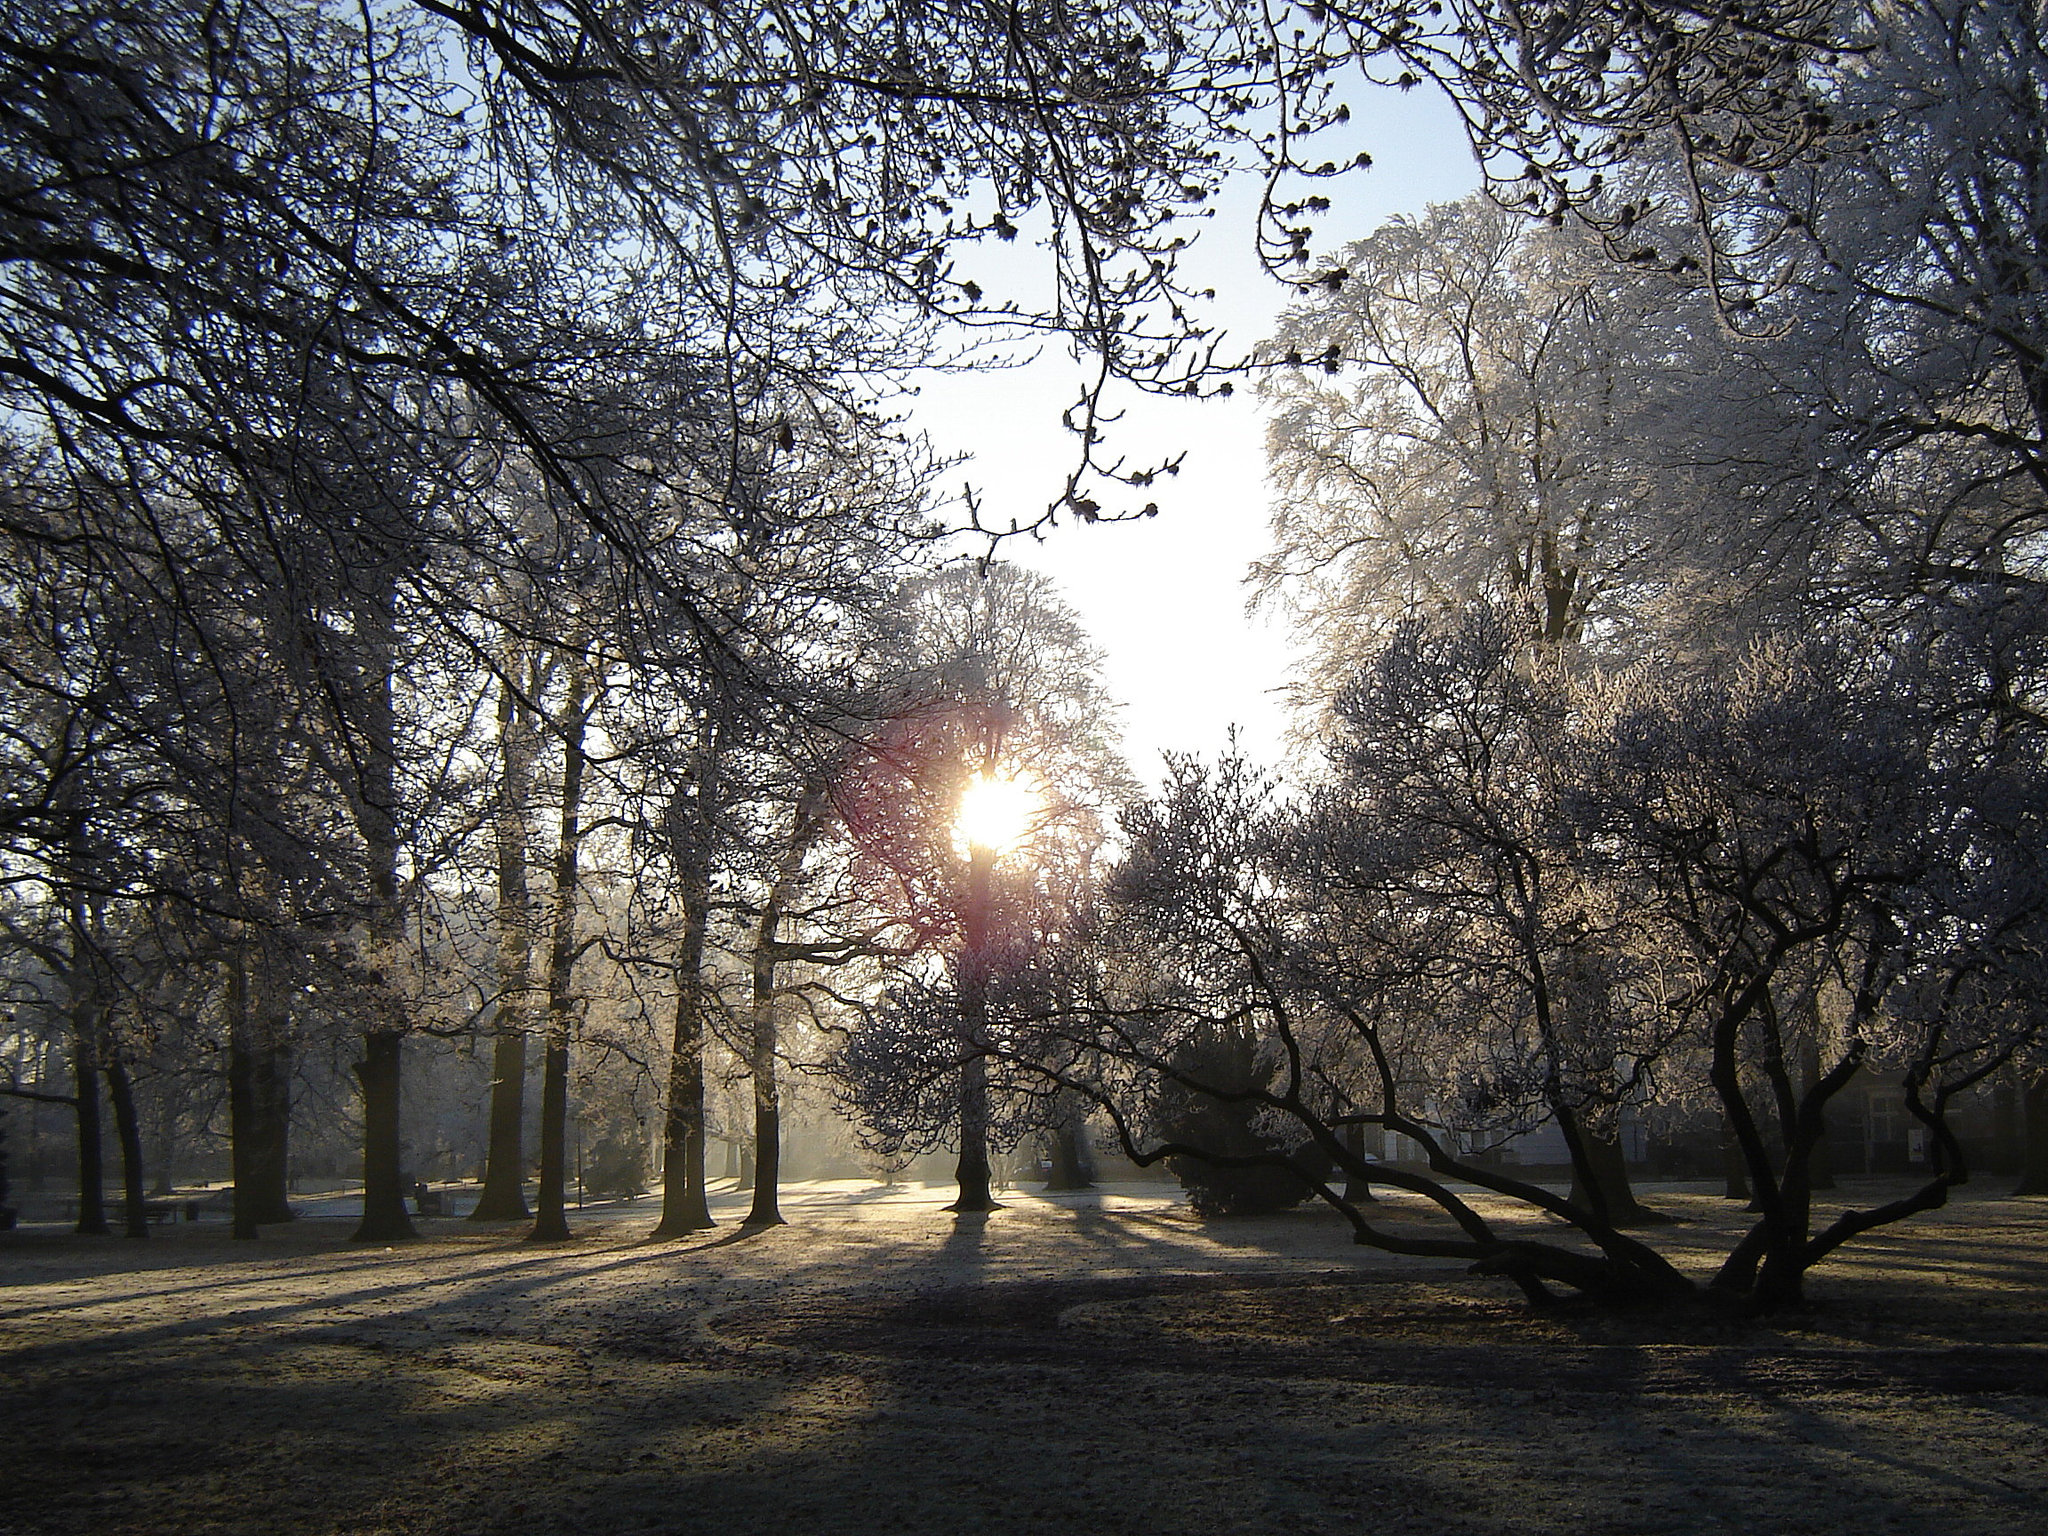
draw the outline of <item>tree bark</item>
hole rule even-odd
[[[79,1188],[76,1232],[85,1235],[108,1235],[111,1231],[105,1210],[99,1079],[100,1075],[96,1011],[88,1005],[74,1004],[72,1012],[75,1032],[73,1065],[78,1129]]]
[[[364,1214],[352,1241],[389,1242],[418,1236],[405,1206],[401,1110],[402,1045],[406,1031],[396,987],[404,918],[399,908],[395,689],[397,596],[395,574],[387,571],[354,610],[358,639],[363,648],[359,676],[361,759],[353,809],[366,849],[370,886],[368,1003],[373,1020],[363,1036],[363,1056],[356,1068],[364,1106]]]
[[[479,1221],[525,1220],[531,1213],[525,1200],[523,1137],[526,1036],[516,1030],[505,1030],[493,1042],[489,1140],[483,1188],[469,1219]]]
[[[118,1142],[122,1153],[125,1227],[125,1237],[145,1240],[148,1236],[146,1180],[140,1123],[135,1104],[131,1080],[124,1064],[116,1058],[108,1062],[104,1070],[115,1115]]]
[[[989,1102],[986,1072],[986,1056],[973,1048],[963,1064],[959,1102],[960,1150],[956,1168],[957,1197],[945,1209],[958,1213],[979,1213],[1001,1209],[992,1192],[992,1172],[988,1149]]]
[[[1748,1203],[1753,1199],[1744,1155],[1732,1125],[1725,1114],[1721,1117],[1719,1129],[1719,1142],[1722,1158],[1724,1181],[1723,1198]]]
[[[364,1180],[364,1212],[352,1240],[362,1242],[389,1242],[418,1236],[405,1205],[400,1132],[403,1033],[382,1030],[363,1036],[363,1058],[354,1066],[362,1095],[365,1126]]]
[[[563,756],[548,976],[548,1025],[543,1067],[540,1173],[533,1241],[563,1241],[572,1236],[566,1220],[567,1134],[569,1060],[576,1003],[572,985],[576,954],[580,843],[580,797],[585,768],[584,744],[590,708],[586,668],[580,657],[571,660],[561,728]]]
[[[778,1032],[775,991],[775,966],[769,946],[773,941],[771,925],[767,939],[756,946],[753,979],[753,1008],[750,1062],[754,1104],[752,1201],[744,1225],[764,1226],[785,1224],[779,1208],[780,1142],[779,1084],[777,1072]]]
[[[1610,1224],[1619,1227],[1663,1224],[1670,1219],[1662,1213],[1641,1204],[1634,1195],[1622,1149],[1618,1123],[1593,1123],[1581,1117],[1577,1122],[1591,1176],[1597,1182]],[[1576,1168],[1569,1198],[1574,1203],[1597,1209]]]
[[[493,1052],[489,1136],[483,1191],[469,1219],[480,1221],[524,1220],[530,1215],[524,1194],[525,1170],[523,1139],[527,1030],[530,1022],[534,931],[528,875],[531,782],[535,751],[531,722],[514,689],[507,682],[499,688],[498,723],[501,758],[494,813],[498,885],[499,991]],[[529,675],[525,680],[530,690],[536,681]]]
[[[543,1055],[543,1073],[540,1134],[540,1164],[533,1229],[528,1236],[535,1241],[567,1241],[572,1235],[566,1220],[567,1116],[569,1047],[566,1027],[561,1021],[551,1018]]]
[[[1802,1104],[1813,1094],[1821,1078],[1819,1062],[1819,1035],[1820,1023],[1817,1004],[1810,1001],[1800,1009],[1798,1031],[1793,1042],[1795,1081],[1799,1100]],[[1807,1187],[1813,1190],[1834,1189],[1836,1185],[1835,1168],[1831,1141],[1824,1131],[1814,1142],[1807,1160]]]
[[[293,1220],[288,1191],[289,1060],[259,957],[253,960],[246,943],[237,954],[229,972],[226,1004],[229,1026],[229,1105],[234,1237],[253,1240],[259,1226]]]
[[[6,1105],[0,1103],[0,1231],[11,1230],[16,1222],[16,1213],[9,1203],[11,1191],[8,1161],[6,1126]]]
[[[685,957],[695,950],[696,962],[679,971],[664,1144],[664,1209],[654,1237],[678,1237],[716,1226],[709,1212],[706,1186],[704,1085],[702,1072],[703,918],[701,914],[686,926]]]
[[[745,1226],[783,1225],[779,1204],[780,1153],[779,1034],[777,975],[780,950],[779,928],[788,902],[802,876],[803,868],[823,822],[820,815],[822,796],[807,792],[799,797],[791,813],[790,833],[756,926],[751,956],[750,1039],[749,1065],[753,1086],[754,1114],[752,1200]]]
[[[150,1193],[153,1198],[170,1199],[175,1189],[177,1160],[181,1151],[176,1132],[176,1116],[169,1093],[159,1092],[154,1098],[153,1138],[156,1149],[150,1160],[152,1171]]]
[[[981,1213],[1002,1208],[993,1197],[988,1145],[989,1107],[986,1060],[980,1041],[984,1033],[993,855],[989,848],[970,847],[969,885],[963,917],[962,951],[959,963],[959,993],[963,1013],[962,1044],[965,1052],[959,1090],[959,1157],[956,1167],[957,1198],[946,1209],[959,1213]]]
[[[707,713],[697,754],[694,791],[672,797],[665,827],[684,923],[675,969],[677,987],[663,1144],[663,1214],[652,1236],[679,1237],[715,1226],[709,1212],[706,1185],[702,1057],[706,987],[705,952],[709,918],[709,867],[714,843],[716,806],[722,789],[720,767],[724,746],[722,725],[714,713]]]
[[[1086,1115],[1069,1100],[1063,1100],[1049,1138],[1050,1162],[1047,1191],[1068,1192],[1088,1189],[1095,1187],[1094,1170],[1085,1141]]]

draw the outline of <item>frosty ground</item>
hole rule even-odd
[[[76,1238],[50,1226],[0,1235],[0,1536],[144,1532],[436,1533],[839,1532],[1548,1532],[2048,1532],[2048,1202],[1981,1194],[1866,1242],[1815,1274],[1813,1313],[1773,1325],[1528,1319],[1512,1292],[1442,1263],[1388,1259],[1355,1248],[1335,1219],[1315,1211],[1202,1226],[1155,1184],[1053,1198],[1015,1192],[994,1216],[954,1219],[944,1190],[846,1184],[793,1189],[787,1228],[738,1231],[739,1197],[725,1197],[722,1229],[685,1243],[648,1243],[648,1204],[587,1216],[573,1245],[543,1248],[457,1220],[423,1222],[424,1240],[390,1249],[351,1246],[345,1218],[314,1216],[236,1244],[221,1223],[161,1227],[147,1242]],[[1654,1191],[1686,1224],[1657,1235],[1702,1266],[1741,1211],[1694,1185]],[[1390,1220],[1419,1232],[1430,1219],[1420,1205],[1391,1200]]]

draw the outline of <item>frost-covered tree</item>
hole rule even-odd
[[[1291,613],[1312,648],[1311,701],[1323,706],[1399,621],[1487,604],[1523,611],[1531,636],[1546,644],[1614,642],[1640,624],[1646,596],[1667,580],[1675,546],[1671,465],[1658,463],[1654,440],[1717,351],[1709,309],[1696,294],[1624,270],[1582,229],[1549,229],[1478,195],[1389,223],[1340,254],[1349,280],[1295,305],[1266,349],[1280,369],[1267,377],[1274,550],[1253,569],[1260,599]]]
[[[2037,1041],[2044,1021],[2030,1001],[2044,919],[2037,824],[2046,802],[2038,763],[1995,749],[1951,712],[1953,656],[1785,641],[1756,647],[1741,665],[1663,662],[1591,691],[1559,688],[1548,711],[1510,660],[1521,646],[1470,626],[1395,643],[1339,716],[1333,789],[1302,804],[1278,803],[1241,764],[1184,765],[1162,799],[1126,818],[1127,853],[1089,935],[1098,987],[1021,1007],[1005,1032],[1004,1066],[1089,1095],[1140,1162],[1183,1156],[1308,1173],[1304,1150],[1334,1171],[1313,1185],[1367,1246],[1463,1259],[1547,1302],[1564,1289],[1601,1301],[1720,1301],[1766,1312],[1799,1303],[1807,1270],[1858,1234],[1940,1204],[1969,1171],[1947,1120],[1954,1099]],[[1564,1195],[1472,1154],[1541,1116],[1570,1125],[1617,1057],[1634,1073],[1713,1098],[1737,1129],[1760,1209],[1704,1290],[1603,1200],[1596,1179]],[[1813,1220],[1812,1160],[1828,1102],[1856,1073],[1879,1064],[1901,1072],[1934,1151],[1926,1178],[1902,1198]],[[1257,1110],[1268,1137],[1264,1150],[1179,1140],[1161,1107],[1193,1093]],[[1343,1184],[1365,1178],[1425,1195],[1452,1220],[1452,1233],[1420,1236],[1381,1223]],[[1466,1181],[1566,1223],[1581,1242],[1506,1237],[1453,1186]],[[1827,984],[1818,1072],[1808,1081],[1793,1068],[1783,1024],[1819,978]],[[1420,1147],[1428,1170],[1364,1162],[1346,1132],[1360,1124],[1400,1133]],[[1251,1041],[1256,1072],[1207,1071],[1191,1045],[1224,1029]]]
[[[838,1067],[855,1112],[871,1128],[876,1147],[891,1157],[953,1143],[959,1151],[959,1210],[991,1210],[989,1146],[1042,1126],[1045,1118],[990,1081],[992,996],[1030,991],[1041,963],[1087,898],[1110,809],[1128,794],[1129,775],[1113,743],[1114,711],[1099,683],[1100,654],[1046,577],[993,562],[951,566],[905,589],[897,621],[906,667],[895,683],[896,704],[865,740],[835,792],[865,897],[892,928],[908,969],[843,1051]],[[1000,832],[976,830],[976,805],[1005,824]]]

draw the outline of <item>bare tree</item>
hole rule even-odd
[[[1593,1196],[1563,1196],[1474,1155],[1566,1091],[1573,1075],[1574,950],[1600,928],[1604,885],[1611,935],[1635,929],[1636,972],[1599,982],[1649,1005],[1634,1033],[1586,1041],[1590,1053],[1622,1052],[1640,1072],[1701,1073],[1737,1128],[1760,1207],[1757,1222],[1727,1254],[1706,1295],[1757,1311],[1797,1304],[1807,1270],[1854,1236],[1938,1204],[1967,1173],[1948,1110],[2039,1033],[2032,987],[2038,853],[2024,832],[2039,803],[2040,776],[1950,726],[1948,680],[1908,656],[1857,657],[1819,645],[1760,648],[1742,668],[1638,673],[1532,756],[1477,725],[1518,687],[1494,668],[1459,665],[1456,646],[1392,651],[1374,689],[1433,703],[1443,742],[1377,791],[1365,784],[1309,808],[1274,805],[1240,765],[1184,766],[1161,803],[1137,811],[1089,962],[1106,981],[1085,1005],[1027,1007],[1011,1020],[1006,1065],[1089,1095],[1140,1162],[1175,1156],[1302,1170],[1305,1147],[1336,1171],[1314,1185],[1363,1243],[1389,1251],[1460,1257],[1548,1302],[1560,1286],[1597,1300],[1696,1300],[1697,1285]],[[1810,1163],[1830,1098],[1871,1061],[1904,1071],[1909,1104],[1934,1146],[1928,1175],[1905,1197],[1812,1223]],[[1276,1137],[1266,1150],[1227,1149],[1164,1137],[1159,1108],[1166,1088],[1255,1107]],[[1803,1084],[1775,1032],[1819,966],[1836,981],[1820,1072]],[[1355,1175],[1425,1195],[1453,1222],[1453,1235],[1410,1235],[1375,1220],[1336,1175]],[[1503,1236],[1451,1183],[1466,1181],[1568,1223],[1593,1249]],[[1250,1032],[1265,1072],[1225,1080],[1180,1047],[1218,1026]],[[1400,1133],[1420,1148],[1428,1170],[1361,1161],[1344,1131],[1357,1123]],[[1400,735],[1368,728],[1383,712],[1357,716],[1360,747]],[[1972,784],[1967,811],[1950,794],[1959,774]],[[1760,1126],[1775,1114],[1783,1132],[1774,1148]]]

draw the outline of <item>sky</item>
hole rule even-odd
[[[1104,650],[1107,689],[1122,705],[1126,755],[1142,782],[1157,783],[1165,751],[1216,755],[1237,726],[1241,748],[1257,762],[1281,763],[1288,720],[1282,692],[1296,664],[1283,618],[1246,615],[1245,570],[1268,546],[1263,423],[1253,390],[1241,387],[1230,399],[1128,397],[1109,444],[1139,465],[1186,450],[1182,472],[1131,498],[1158,502],[1158,517],[1126,524],[1063,525],[1041,541],[1008,540],[1002,555],[1051,575]],[[1059,495],[1077,447],[1059,419],[1076,394],[1080,372],[1064,353],[1050,351],[1023,367],[926,379],[909,417],[941,450],[966,456],[946,479],[953,493],[972,484],[986,525],[1029,524]],[[1354,130],[1375,164],[1348,179],[1320,235],[1332,246],[1365,236],[1389,217],[1461,197],[1478,185],[1478,175],[1450,105],[1427,86],[1410,92],[1366,87],[1351,98]],[[1293,292],[1261,271],[1250,246],[1254,187],[1228,192],[1188,263],[1200,286],[1217,289],[1216,318],[1242,350],[1265,338]]]

